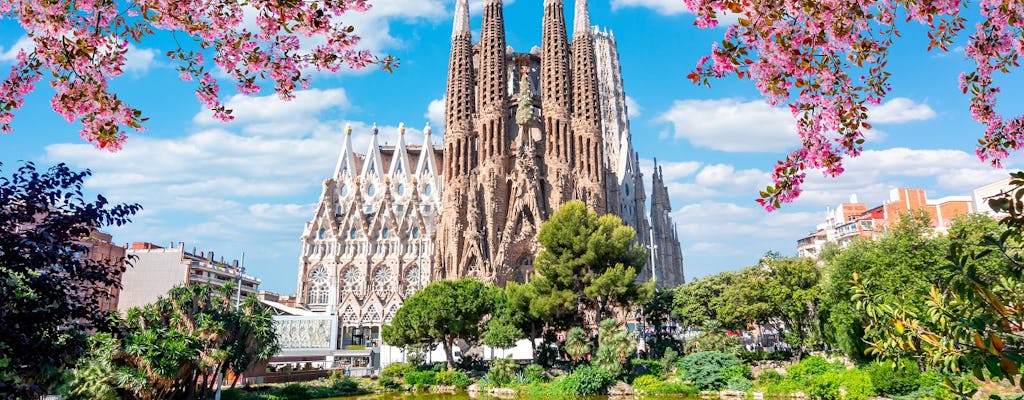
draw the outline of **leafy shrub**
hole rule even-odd
[[[769,369],[761,372],[756,381],[757,386],[765,386],[779,383],[785,378],[775,370]]]
[[[588,395],[603,394],[609,385],[614,382],[614,378],[607,372],[589,365],[585,365],[577,368],[573,373],[560,380],[556,381],[555,385],[560,394],[571,395]]]
[[[806,394],[814,399],[825,400],[840,400],[840,389],[841,378],[837,372],[827,372],[819,375],[815,375],[805,378],[807,385]]]
[[[399,381],[409,372],[415,371],[416,367],[412,364],[404,363],[393,363],[384,367],[379,375],[383,379],[389,379]]]
[[[700,390],[693,385],[681,382],[663,382],[648,393],[653,394],[676,395],[690,395],[695,396],[700,394]]]
[[[406,384],[412,386],[427,386],[436,384],[436,373],[430,369],[425,371],[410,371],[404,375],[403,379]]]
[[[769,360],[776,361],[782,361],[791,360],[793,357],[793,352],[784,350],[780,351],[767,352],[762,350],[755,351],[743,351],[738,354],[738,357],[748,362],[757,361],[765,361]]]
[[[823,374],[827,372],[841,371],[845,369],[843,365],[836,363],[831,363],[819,356],[813,356],[803,359],[798,363],[787,368],[788,377],[798,382],[809,383],[815,376]]]
[[[647,393],[651,392],[664,382],[657,376],[648,374],[646,375],[642,375],[635,378],[632,383],[633,388]]]
[[[308,389],[304,386],[297,384],[290,384],[285,386],[279,390],[278,395],[282,398],[288,400],[303,400],[308,399],[311,397]]]
[[[350,379],[339,379],[341,380],[336,380],[330,384],[330,388],[334,390],[336,394],[337,393],[357,393],[361,392],[358,382]]]
[[[867,371],[856,369],[846,370],[841,372],[841,385],[845,392],[844,400],[866,400],[873,397],[877,394],[875,386],[873,384],[873,379]]]
[[[719,390],[727,384],[727,377],[723,374],[723,370],[729,367],[744,365],[742,361],[734,355],[730,353],[716,352],[702,352],[692,353],[684,357],[679,361],[678,366],[682,371],[684,378],[692,382],[700,390]],[[749,374],[749,367],[746,372]]]
[[[486,376],[494,385],[501,386],[510,383],[516,375],[517,364],[515,360],[511,358],[497,358],[492,361],[492,365]]]
[[[899,365],[890,360],[882,363],[875,363],[866,368],[866,372],[870,375],[870,379],[879,395],[890,397],[904,395],[914,392],[921,387],[921,375],[914,363],[909,360],[900,360]]]
[[[527,382],[533,383],[538,382],[543,382],[545,379],[544,373],[544,369],[541,365],[535,364],[529,364],[523,368],[523,372],[526,378]]]
[[[436,382],[439,385],[446,385],[453,386],[464,389],[470,385],[470,378],[464,372],[456,370],[445,371],[437,372],[435,376]]]
[[[634,373],[641,374],[647,374],[661,377],[664,376],[665,364],[660,360],[655,360],[635,359],[632,360]]]

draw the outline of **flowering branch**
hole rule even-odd
[[[231,112],[219,100],[219,86],[203,56],[204,52],[213,54],[213,64],[231,77],[240,93],[253,95],[261,90],[257,82],[268,79],[274,81],[274,90],[284,99],[293,98],[295,90],[309,86],[309,77],[302,72],[310,69],[335,72],[346,66],[357,70],[376,63],[389,72],[398,62],[390,57],[378,58],[358,48],[359,39],[352,26],[341,24],[340,17],[347,12],[364,12],[371,6],[363,0],[0,0],[0,17],[17,19],[33,42],[34,49],[20,52],[10,74],[0,86],[0,132],[9,133],[14,114],[23,104],[25,96],[35,89],[35,84],[47,73],[56,92],[51,100],[51,107],[69,122],[81,121],[81,137],[99,147],[113,151],[120,149],[126,137],[124,127],[141,131],[146,120],[141,112],[118,98],[108,87],[109,81],[122,74],[130,42],[138,43],[158,30],[184,33],[193,39],[201,51],[187,51],[180,45],[166,55],[176,63],[182,80],[198,82],[197,97],[221,121],[231,121]],[[311,49],[302,49],[299,40],[303,38],[317,37],[324,42]],[[253,32],[244,26],[243,15],[255,14],[257,29]]]
[[[772,184],[760,193],[758,201],[766,210],[771,211],[796,198],[809,169],[820,169],[828,176],[837,176],[843,172],[842,159],[859,155],[868,129],[868,106],[879,104],[891,90],[886,69],[890,46],[900,34],[894,23],[899,15],[928,26],[929,50],[936,46],[945,51],[963,29],[966,20],[961,14],[968,2],[960,0],[684,0],[689,9],[697,14],[696,26],[715,27],[717,12],[729,12],[741,15],[737,24],[727,29],[722,42],[713,44],[710,56],[702,57],[688,77],[695,83],[709,85],[710,79],[734,74],[741,79],[750,79],[772,106],[787,104],[796,119],[801,146],[775,165]],[[971,117],[987,127],[976,152],[980,159],[998,167],[1009,151],[1024,148],[1024,115],[1006,119],[994,110],[1000,88],[993,84],[992,74],[996,71],[1007,73],[1016,66],[1024,47],[1024,3],[1013,0],[980,0],[981,22],[977,24],[975,33],[969,36],[965,54],[974,61],[975,69],[960,76],[960,88],[971,96]]]

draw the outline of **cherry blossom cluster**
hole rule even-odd
[[[120,149],[126,138],[125,127],[141,131],[146,118],[110,90],[109,81],[122,74],[130,44],[137,43],[159,31],[170,32],[179,47],[166,53],[177,66],[182,80],[197,82],[196,96],[220,120],[231,121],[231,112],[220,100],[220,88],[212,70],[217,68],[235,81],[238,93],[255,94],[261,90],[259,82],[272,81],[280,98],[291,99],[295,90],[309,86],[309,70],[336,72],[343,67],[362,68],[376,63],[389,72],[396,62],[391,57],[378,58],[358,48],[359,38],[352,27],[341,23],[341,17],[348,12],[364,12],[371,6],[364,0],[0,0],[0,17],[18,20],[35,47],[21,52],[9,75],[0,86],[0,132],[11,132],[14,112],[22,106],[25,96],[34,90],[36,83],[46,75],[55,91],[51,101],[52,108],[69,122],[81,121],[81,137],[99,147],[113,151]],[[179,36],[189,38],[195,48],[188,49],[178,41]],[[304,47],[299,41],[310,37],[317,45]],[[254,16],[255,26],[244,20],[244,16]],[[204,54],[212,55],[212,66],[207,63]]]
[[[964,93],[971,95],[971,116],[987,128],[977,150],[978,157],[996,166],[1012,151],[1024,147],[1024,115],[1006,119],[996,111],[996,96],[1001,90],[993,81],[995,71],[1006,73],[1017,66],[1024,47],[1024,2],[1017,0],[982,0],[978,3],[959,0],[683,0],[697,16],[696,26],[715,27],[718,13],[730,12],[740,16],[738,24],[728,27],[721,43],[713,43],[710,55],[700,59],[688,77],[697,84],[709,85],[710,79],[734,75],[751,80],[772,106],[788,105],[797,122],[801,146],[775,165],[772,184],[760,193],[758,201],[766,210],[771,211],[796,198],[808,170],[822,170],[827,177],[843,173],[843,158],[860,155],[865,132],[872,128],[868,121],[868,106],[879,104],[891,90],[886,69],[890,47],[900,34],[896,24],[900,20],[916,21],[928,27],[929,50],[936,46],[946,52],[965,26],[966,18],[960,14],[971,7],[980,8],[975,33],[969,36],[965,48],[976,69],[960,76],[960,86]]]

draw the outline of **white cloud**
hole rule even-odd
[[[612,10],[630,7],[635,7],[650,8],[663,15],[677,15],[688,11],[683,1],[679,0],[611,0]]]
[[[32,51],[35,47],[34,41],[27,36],[22,35],[12,46],[5,48],[0,45],[0,61],[8,62],[16,60],[18,52],[23,49],[28,53]]]
[[[676,139],[686,139],[695,146],[730,152],[776,152],[794,147],[800,143],[796,132],[795,120],[788,111],[770,107],[764,100],[746,101],[736,98],[713,100],[677,100],[670,109],[660,115],[657,120],[671,123],[673,127],[673,134]]]
[[[133,72],[139,74],[147,72],[154,63],[156,52],[155,50],[144,48],[139,48],[129,43],[127,52],[125,55],[126,58],[124,68],[125,72]]]
[[[914,121],[928,120],[935,117],[936,113],[932,108],[925,104],[916,103],[910,99],[902,97],[896,97],[878,106],[870,108],[868,112],[869,116],[868,122],[886,124],[884,123],[896,124]]]
[[[739,191],[750,192],[769,181],[769,175],[762,171],[755,169],[746,169],[737,171],[732,165],[724,164],[706,165],[695,177],[695,182],[700,185],[714,187],[720,187],[730,192]]]
[[[315,126],[315,120],[321,112],[333,109],[344,110],[351,106],[345,91],[342,87],[324,90],[318,89],[300,90],[295,92],[295,97],[290,100],[283,100],[276,94],[261,96],[234,95],[225,102],[226,107],[233,110],[232,114],[235,118],[232,122],[225,124],[218,120],[214,119],[210,110],[204,109],[193,117],[193,121],[201,125],[210,125],[229,128],[243,126],[243,132],[253,135],[284,136],[291,135],[304,135],[310,133],[310,129]]]
[[[424,116],[430,123],[433,128],[436,132],[443,132],[445,125],[444,126],[445,118],[445,109],[446,105],[444,96],[443,98],[433,100],[429,103],[427,111]]]
[[[629,96],[625,96],[625,101],[627,109],[627,113],[629,118],[634,118],[639,117],[642,113],[643,108],[637,103],[635,99]]]

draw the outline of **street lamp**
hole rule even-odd
[[[244,265],[244,259],[246,253],[242,252],[241,259],[238,271],[238,286],[236,292],[235,305],[236,313],[240,307],[240,298],[243,275],[245,270]],[[222,391],[222,372],[218,369],[217,378],[217,389],[215,395],[215,400],[220,400]]]

